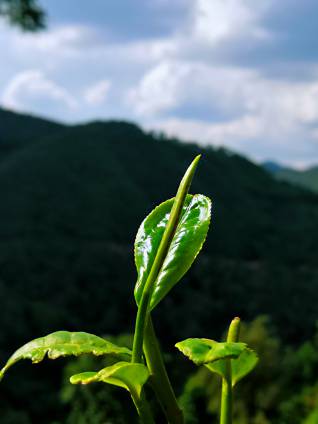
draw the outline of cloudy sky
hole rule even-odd
[[[43,0],[39,2],[48,12],[48,30],[37,34],[24,34],[0,20],[0,48],[2,56],[0,70],[0,105],[18,111],[25,111],[70,123],[97,119],[119,118],[135,121],[147,129],[162,130],[171,135],[206,145],[224,145],[257,161],[269,158],[299,167],[318,162],[318,2],[314,0],[120,0],[113,1],[93,0]]]

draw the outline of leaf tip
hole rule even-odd
[[[192,164],[191,162],[189,169],[190,167],[193,171],[194,173],[194,169],[195,170],[197,166],[199,161],[200,161],[202,155],[200,154],[198,155],[193,159]]]
[[[76,384],[80,383],[80,380],[79,380],[77,375],[72,375],[74,376],[71,376],[69,380],[71,384],[75,385]]]
[[[97,373],[95,372],[82,372],[84,373],[76,374],[70,377],[70,383],[74,385],[76,384],[80,384],[85,385],[98,380],[95,380]]]

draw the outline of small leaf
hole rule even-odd
[[[237,359],[231,361],[232,369],[232,385],[233,387],[243,378],[247,375],[254,369],[258,362],[258,357],[256,353],[252,350],[248,348],[246,348]]]
[[[149,378],[149,371],[145,365],[126,362],[119,362],[114,365],[105,368],[97,372],[86,372],[74,375],[70,379],[71,384],[87,384],[95,382],[102,382],[121,387],[127,390],[132,394],[136,394],[139,398],[143,386]]]
[[[41,362],[47,353],[48,359],[56,359],[63,356],[77,356],[83,354],[93,354],[97,356],[106,354],[115,355],[131,355],[131,351],[127,348],[123,347],[119,347],[95,335],[83,332],[76,332],[58,331],[44,337],[36,339],[26,344],[16,351],[9,359],[6,365],[0,372],[0,380],[2,379],[5,372],[15,363],[23,359],[30,359],[34,363]]]
[[[254,369],[258,361],[257,355],[253,350],[249,349],[245,343],[231,343],[229,342],[219,343],[215,341],[207,339],[187,339],[176,344],[176,346],[180,351],[197,365],[205,365],[210,371],[218,374],[222,377],[226,377],[226,361],[230,359],[232,370],[232,385],[233,387],[244,377]]]
[[[252,350],[246,347],[243,351],[239,356],[239,357],[231,360],[232,378],[232,387],[235,387],[237,383],[247,375],[254,369],[258,362],[258,358],[256,353]],[[210,371],[218,374],[222,377],[225,377],[226,373],[226,360],[222,360],[205,365]]]
[[[153,309],[182,277],[190,267],[201,249],[206,237],[210,221],[211,209],[211,203],[210,199],[202,195],[187,195],[181,214],[179,222],[157,279],[155,283],[149,308]],[[138,274],[138,278],[135,288],[135,297],[138,305],[140,302],[145,285],[165,229],[169,218],[174,199],[171,199],[157,206],[146,218],[141,225],[138,231],[135,242],[135,261]]]
[[[227,359],[238,358],[241,353],[246,349],[246,343],[230,343],[228,342],[220,343],[213,340],[201,338],[190,338],[176,344],[176,347],[186,356],[190,359],[197,365],[201,365],[209,363],[213,363],[223,359]]]

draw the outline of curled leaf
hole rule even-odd
[[[0,380],[2,379],[4,374],[7,370],[9,368],[17,362],[23,359],[30,359],[34,364],[42,361],[46,354],[49,359],[56,359],[65,356],[77,356],[83,354],[92,354],[97,356],[109,354],[110,355],[127,355],[131,356],[131,351],[127,348],[117,346],[95,335],[83,332],[76,332],[58,331],[44,337],[38,338],[26,344],[19,349],[10,357],[5,366],[0,372]]]
[[[258,362],[258,355],[244,343],[235,342],[229,342],[219,343],[215,341],[207,339],[188,339],[176,344],[176,346],[180,351],[197,365],[205,365],[210,371],[218,374],[222,377],[226,377],[226,362],[230,360],[232,372],[232,385],[233,387],[244,377],[254,369]]]
[[[230,343],[228,342],[220,343],[213,340],[201,338],[190,338],[176,344],[176,347],[186,356],[190,359],[197,365],[201,365],[214,362],[223,359],[227,359],[238,358],[241,353],[246,349],[246,343]]]
[[[173,237],[170,243],[168,251],[154,286],[149,308],[153,309],[183,276],[190,267],[201,249],[206,237],[209,226],[211,213],[211,203],[210,199],[202,195],[187,195],[182,210],[179,222]],[[152,266],[160,243],[169,218],[174,199],[170,199],[157,207],[145,218],[138,231],[135,242],[135,261],[138,274],[137,282],[135,288],[135,297],[138,305],[140,302],[145,285]]]
[[[256,353],[252,349],[246,348],[239,357],[235,360],[231,360],[232,372],[232,385],[233,387],[243,378],[247,375],[254,369],[258,362],[258,357]]]
[[[243,378],[247,375],[254,369],[258,362],[258,357],[256,353],[252,350],[247,347],[240,355],[239,357],[231,360],[232,378],[232,388]],[[213,363],[205,364],[205,365],[210,371],[218,374],[222,377],[226,376],[226,360],[221,360]]]
[[[102,382],[121,387],[129,391],[134,397],[136,394],[139,399],[141,392],[143,386],[149,378],[149,372],[146,366],[142,364],[131,363],[127,362],[119,362],[114,365],[105,368],[97,372],[86,372],[74,375],[70,379],[71,384],[89,384],[95,382]]]

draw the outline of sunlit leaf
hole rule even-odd
[[[143,386],[149,378],[149,371],[145,365],[126,362],[119,362],[114,365],[105,368],[97,372],[86,372],[74,375],[70,379],[71,384],[87,384],[95,382],[102,382],[117,386],[124,388],[133,394],[137,394],[139,398]]]
[[[230,360],[232,371],[232,385],[233,387],[244,377],[254,369],[258,361],[257,355],[253,350],[249,349],[245,343],[231,343],[229,342],[219,343],[215,341],[207,339],[187,339],[176,344],[176,346],[180,351],[197,365],[205,365],[210,371],[218,374],[222,377],[226,377],[226,361]]]
[[[153,309],[182,277],[188,270],[201,249],[206,237],[210,221],[211,209],[211,203],[210,199],[202,195],[187,195],[182,211],[180,219],[166,257],[164,261],[157,279],[155,283],[149,308]],[[135,244],[135,262],[138,273],[138,277],[135,289],[135,297],[138,305],[161,240],[169,218],[174,199],[171,199],[161,204],[150,213],[143,222],[140,227],[137,234]]]
[[[190,338],[176,344],[176,347],[186,356],[190,359],[197,365],[201,365],[218,361],[223,359],[227,359],[238,358],[241,353],[246,349],[246,343],[230,343],[228,342],[220,343],[213,340],[201,338]]]
[[[44,337],[36,339],[26,344],[16,351],[9,359],[6,365],[0,372],[0,379],[2,378],[7,369],[17,362],[23,359],[30,359],[34,364],[42,361],[46,355],[50,359],[54,359],[65,356],[77,356],[83,354],[92,354],[97,356],[109,354],[112,355],[131,355],[131,351],[124,347],[119,347],[95,335],[83,332],[76,332],[58,331]]]
[[[232,383],[233,387],[243,378],[247,375],[254,369],[258,362],[258,356],[252,349],[246,348],[237,359],[231,361],[232,369]]]

